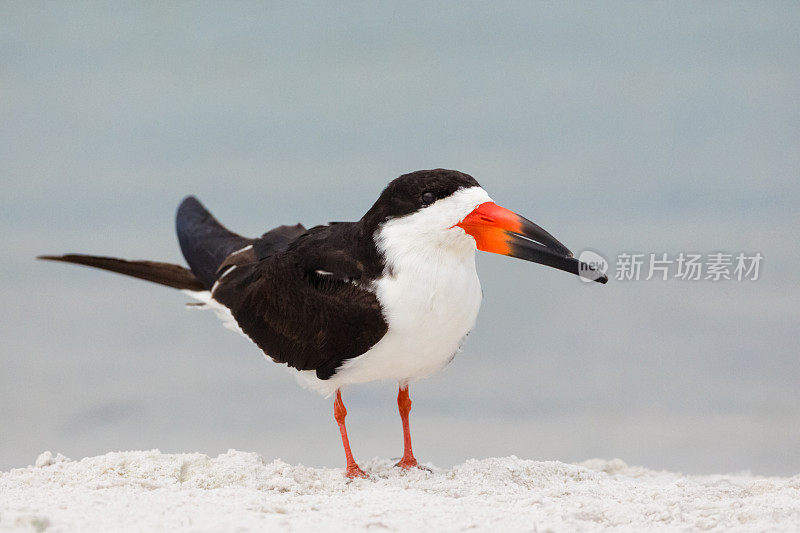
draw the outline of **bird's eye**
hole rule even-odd
[[[435,200],[436,199],[434,194],[433,193],[428,191],[423,193],[421,198],[424,205],[428,205],[432,204]]]

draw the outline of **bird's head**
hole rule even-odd
[[[608,282],[606,276],[574,258],[572,252],[546,231],[529,220],[494,203],[486,192],[473,177],[457,171],[442,169],[418,171],[401,176],[390,183],[373,206],[362,219],[375,228],[378,245],[385,251],[390,248],[396,253],[420,252],[469,254],[477,250],[510,256],[538,263],[586,277],[602,283]]]

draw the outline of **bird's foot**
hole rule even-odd
[[[419,468],[418,463],[415,457],[413,455],[409,457],[404,456],[395,466],[402,468],[407,470],[413,468]]]
[[[365,479],[369,477],[356,463],[353,463],[348,465],[346,469],[345,476],[350,479],[360,478]]]

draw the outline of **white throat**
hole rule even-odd
[[[391,276],[406,275],[412,276],[436,273],[443,269],[452,268],[457,262],[469,262],[474,266],[475,241],[460,228],[454,226],[480,204],[491,201],[489,195],[480,187],[471,187],[457,191],[450,196],[439,200],[429,206],[406,216],[390,220],[381,225],[374,236],[376,244],[386,263],[385,275]]]

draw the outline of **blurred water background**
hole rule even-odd
[[[759,281],[645,281],[587,285],[560,271],[483,253],[477,261],[485,296],[479,322],[452,366],[428,380],[412,384],[414,445],[419,458],[445,467],[473,457],[515,454],[530,459],[573,461],[619,457],[632,464],[691,472],[742,472],[791,475],[800,472],[799,248],[800,162],[800,7],[796,2],[554,3],[218,3],[58,3],[4,2],[0,8],[0,228],[2,292],[0,320],[0,469],[30,464],[45,448],[76,458],[124,448],[217,454],[233,447],[304,464],[342,466],[343,457],[330,401],[299,388],[282,368],[264,361],[256,346],[222,328],[211,313],[184,311],[185,295],[167,288],[88,269],[36,262],[36,254],[78,252],[182,262],[173,229],[174,210],[184,194],[197,194],[228,227],[250,236],[282,223],[312,224],[360,218],[390,178],[420,168],[452,167],[474,175],[498,202],[538,222],[575,251],[589,247],[612,259],[621,252],[761,252],[764,257]],[[357,457],[400,456],[402,446],[394,383],[375,383],[345,391],[351,441]]]

